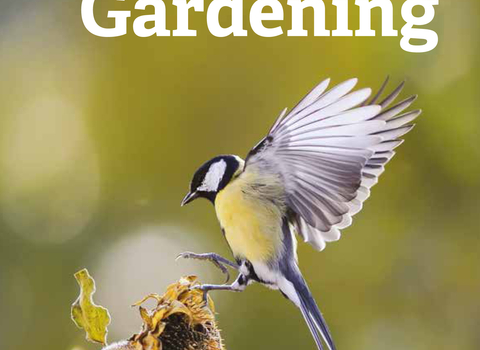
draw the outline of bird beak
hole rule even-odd
[[[181,203],[181,206],[183,206],[187,204],[197,198],[198,198],[198,194],[195,190],[195,192],[189,192],[184,198]]]

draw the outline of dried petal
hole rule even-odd
[[[169,285],[164,295],[160,296],[153,294],[148,296],[138,303],[141,315],[144,322],[141,333],[132,336],[129,343],[133,349],[138,350],[200,349],[205,350],[224,350],[219,331],[215,323],[213,308],[213,301],[209,298],[206,306],[203,292],[192,288],[197,282],[197,278],[194,276],[182,277],[179,282]],[[139,305],[150,298],[156,299],[158,303],[154,309],[147,310]]]

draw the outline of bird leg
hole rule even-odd
[[[231,284],[213,285],[215,284],[201,284],[191,287],[191,289],[197,289],[203,291],[204,295],[204,299],[206,302],[208,292],[214,290],[223,290],[227,291],[240,292],[244,290],[248,284],[248,277],[242,274],[239,274],[236,280]]]
[[[226,279],[225,284],[230,280],[230,275],[225,265],[226,265],[234,269],[239,270],[241,266],[215,253],[205,253],[199,254],[191,252],[185,252],[178,255],[176,259],[177,260],[181,258],[188,259],[206,260],[211,262],[226,275]],[[219,288],[212,288],[215,289],[221,289]],[[227,286],[226,284],[222,286]]]

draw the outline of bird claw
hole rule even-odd
[[[210,289],[204,287],[204,285],[200,284],[199,285],[195,285],[190,287],[189,290],[198,290],[202,292],[203,292],[203,302],[206,304],[204,305],[208,305],[208,293]]]
[[[208,293],[211,289],[207,287],[208,286],[201,284],[196,285],[192,286],[188,289],[193,290],[199,290],[205,292],[203,293]]]
[[[217,255],[216,254],[208,253],[199,254],[191,252],[183,252],[177,256],[175,260],[177,261],[181,258],[183,259],[187,259],[206,260],[211,262],[215,266],[219,269],[220,269],[222,273],[226,275],[226,278],[225,283],[227,283],[230,279],[230,274],[228,270],[224,264],[220,262]],[[195,289],[199,289],[201,288],[197,288]]]

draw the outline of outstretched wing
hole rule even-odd
[[[376,96],[367,102],[372,90],[367,88],[352,92],[358,79],[352,79],[338,85],[327,91],[329,80],[323,81],[307,95],[287,115],[285,110],[277,120],[266,137],[255,147],[251,150],[247,158],[245,170],[256,168],[278,175],[284,185],[287,205],[294,214],[292,224],[303,239],[319,250],[324,249],[326,242],[335,241],[340,238],[340,230],[350,225],[353,216],[361,210],[363,202],[369,197],[370,189],[384,170],[384,166],[395,154],[394,149],[404,141],[399,138],[413,128],[412,122],[422,111],[416,110],[400,114],[412,104],[416,95],[389,107],[402,91],[404,82],[381,102],[377,103],[388,82],[388,78]]]

